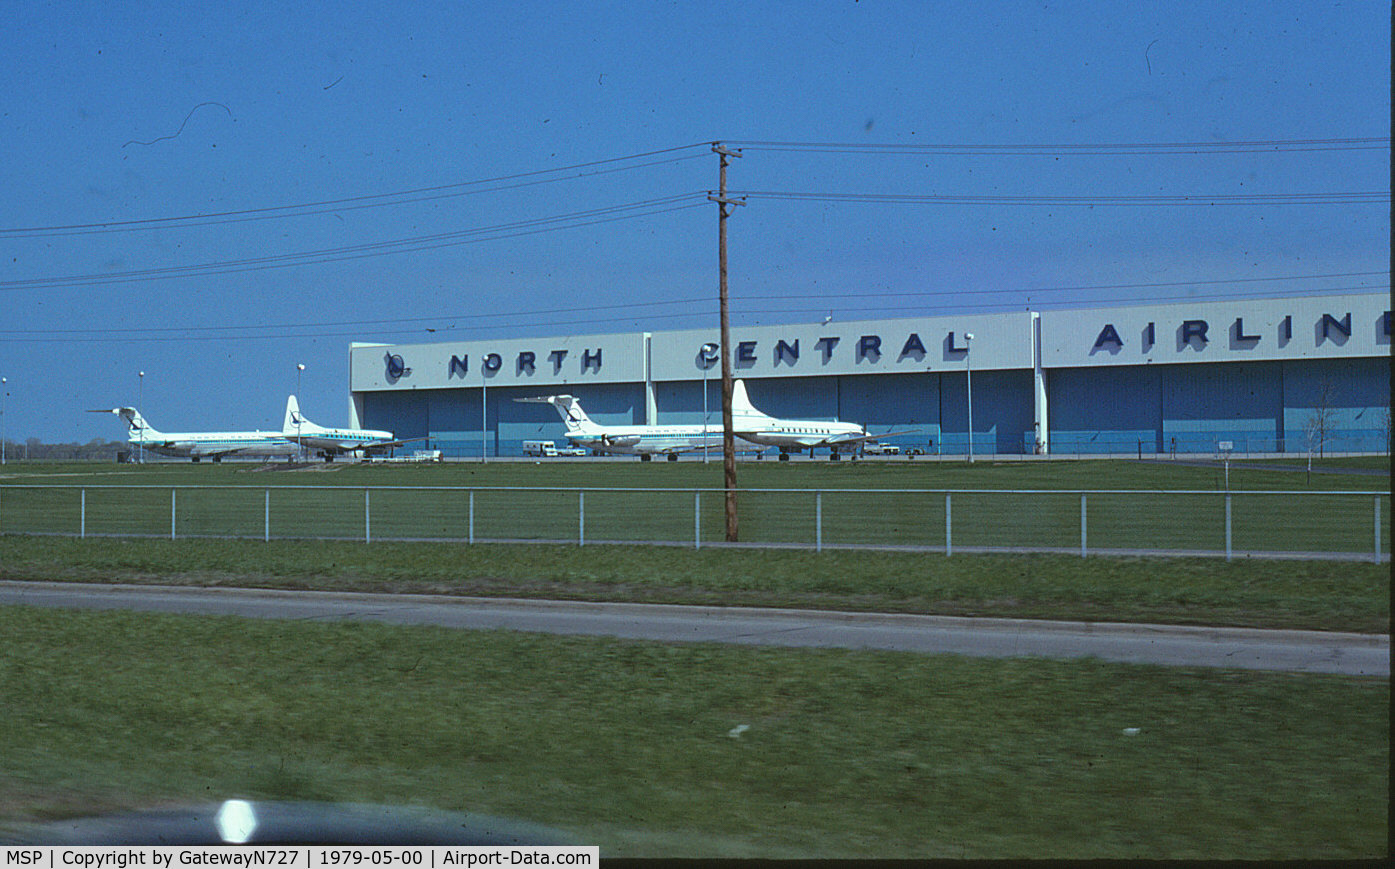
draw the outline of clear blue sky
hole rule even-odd
[[[717,184],[717,159],[703,143],[721,139],[743,149],[728,183],[751,196],[730,222],[733,323],[776,323],[1267,293],[1389,290],[1390,13],[1386,2],[788,2],[185,3],[148,2],[14,2],[0,5],[0,192],[0,374],[8,378],[4,431],[10,440],[124,439],[118,420],[81,411],[140,401],[161,429],[276,429],[302,362],[301,407],[324,425],[346,421],[348,342],[662,330],[716,323],[716,211],[703,195]],[[1374,148],[1218,147],[1216,143],[1378,139]],[[1106,204],[1108,197],[1195,197],[1216,205]],[[1176,153],[1128,152],[1119,144],[1197,143]],[[1294,194],[1366,194],[1375,201],[1305,202]],[[850,201],[848,194],[887,194],[912,201]],[[839,194],[831,199],[793,200],[760,193]],[[1006,201],[946,202],[942,196],[1005,197]],[[1028,204],[1025,197],[1073,197],[1072,203]]]

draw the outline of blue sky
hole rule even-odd
[[[775,323],[1266,294],[1389,289],[1390,14],[1385,2],[1163,3],[1074,2],[424,3],[15,3],[1,5],[0,102],[0,375],[6,376],[5,436],[56,441],[123,437],[118,421],[81,411],[139,401],[154,425],[168,429],[276,429],[302,362],[301,407],[324,425],[346,421],[348,343],[696,328],[716,322],[716,208],[703,198],[718,183],[714,139],[740,148],[728,185],[750,197],[729,222],[733,323]],[[1105,204],[1108,197],[1189,197],[1198,204]],[[1297,194],[1366,194],[1338,203],[1294,200]],[[848,195],[883,194],[899,201],[853,201]]]

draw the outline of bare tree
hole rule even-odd
[[[1335,432],[1337,387],[1335,381],[1330,377],[1325,376],[1319,381],[1317,399],[1312,411],[1304,425],[1305,435],[1310,455],[1316,449],[1320,458],[1324,453],[1326,444]]]

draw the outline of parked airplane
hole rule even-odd
[[[670,460],[676,460],[680,454],[701,451],[705,448],[719,454],[723,448],[723,434],[721,426],[649,425],[629,425],[619,426],[601,425],[591,420],[582,409],[579,401],[571,395],[551,395],[532,398],[514,399],[523,403],[545,403],[553,405],[566,425],[568,439],[574,444],[598,452],[625,455],[639,455],[642,461],[648,461],[655,455],[664,455]],[[735,447],[738,452],[762,452],[767,447],[736,437]]]
[[[809,449],[812,457],[814,447],[829,447],[831,460],[838,460],[842,451],[854,454],[867,442],[903,432],[868,434],[864,426],[849,422],[784,419],[772,417],[758,410],[751,404],[743,380],[736,380],[733,386],[732,409],[734,434],[748,441],[780,448],[780,461],[788,460],[789,453]]]
[[[273,457],[278,456],[293,457],[299,448],[277,432],[246,431],[240,432],[160,432],[149,426],[136,409],[128,406],[109,410],[96,410],[90,412],[118,414],[128,426],[128,446],[165,455],[190,458],[195,463],[206,457],[216,462],[229,455]]]
[[[328,462],[338,455],[347,452],[379,453],[413,440],[424,440],[425,438],[395,440],[392,431],[376,430],[325,428],[310,421],[300,412],[296,395],[289,395],[281,435],[287,440],[315,451]]]

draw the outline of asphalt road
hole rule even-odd
[[[516,600],[429,596],[53,583],[0,582],[0,604],[92,609],[122,609],[191,614],[217,614],[295,620],[367,620],[406,625],[433,625],[461,629],[501,629],[571,635],[597,635],[666,642],[709,642],[796,647],[834,647],[993,657],[1099,658],[1103,660],[1171,666],[1232,668],[1385,677],[1390,675],[1389,636],[1327,632],[1139,625],[795,610]]]

